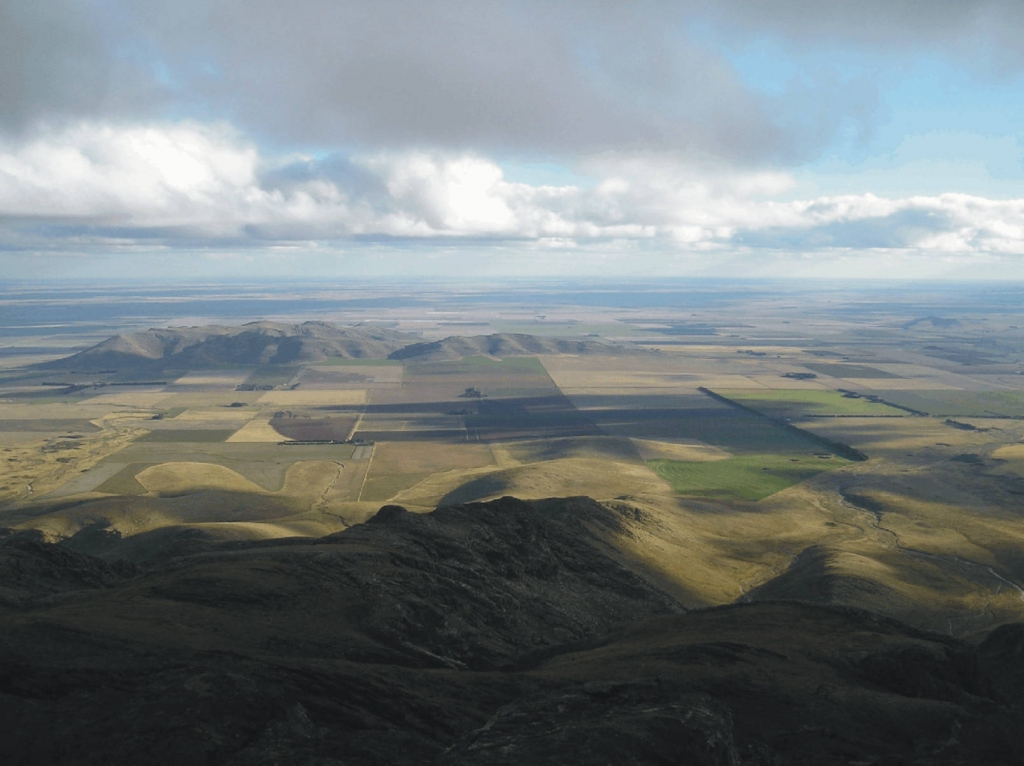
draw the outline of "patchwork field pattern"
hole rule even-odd
[[[628,564],[657,572],[663,586],[695,606],[732,602],[778,579],[795,597],[823,600],[821,583],[801,580],[803,563],[823,561],[834,602],[869,608],[958,636],[1024,617],[1024,601],[1013,587],[1024,583],[1021,501],[1024,491],[1024,362],[1012,351],[1024,342],[1006,319],[1003,356],[994,352],[996,330],[963,316],[955,343],[925,326],[915,337],[911,315],[822,309],[813,323],[800,308],[740,302],[723,309],[596,310],[522,306],[447,309],[434,324],[411,312],[393,317],[432,341],[457,332],[487,333],[499,328],[585,340],[591,332],[628,343],[624,352],[497,359],[481,355],[454,361],[352,359],[160,373],[163,383],[124,372],[60,373],[5,368],[0,380],[0,526],[40,530],[51,537],[109,541],[99,553],[146,559],[185,533],[224,540],[335,532],[369,517],[385,502],[424,512],[438,505],[514,495],[530,499],[585,494],[616,507],[626,521],[620,531],[598,530],[632,551]],[[859,450],[869,459],[854,463],[837,456],[825,440]],[[122,538],[95,536],[104,523]],[[702,386],[741,406],[734,406],[701,392]]]

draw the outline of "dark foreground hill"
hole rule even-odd
[[[447,507],[423,516],[386,506],[371,521],[327,538],[197,546],[189,556],[165,559],[140,572],[13,535],[0,542],[0,568],[10,580],[0,618],[0,762],[54,764],[747,764],[1015,764],[1024,760],[1023,627],[1003,626],[978,647],[920,631],[863,611],[788,603],[746,604],[685,613],[672,599],[611,558],[581,520],[614,530],[621,512],[583,498],[529,503],[505,498],[489,503]]]
[[[128,335],[118,335],[70,357],[43,364],[43,368],[88,371],[112,369],[201,369],[222,367],[226,365],[287,364],[320,361],[331,358],[384,358],[394,351],[417,341],[417,336],[371,325],[339,327],[323,322],[305,322],[301,324],[283,324],[263,321],[235,327],[223,326],[179,327],[149,330]]]

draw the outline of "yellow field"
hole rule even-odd
[[[1024,460],[1024,444],[1013,444],[998,448],[992,453],[992,457],[1004,460]]]
[[[269,391],[259,397],[258,402],[265,405],[292,407],[307,406],[359,405],[366,403],[366,389],[353,389],[349,390],[307,390]]]
[[[177,495],[211,489],[260,494],[264,492],[262,488],[228,468],[211,463],[180,462],[176,463],[165,463],[148,468],[136,474],[136,480],[151,492],[166,495]]]
[[[685,366],[679,359],[646,359],[579,357],[541,357],[542,362],[552,379],[563,392],[572,395],[627,393],[650,391],[667,394],[676,391],[691,391],[701,386],[712,388],[760,388],[762,384],[749,375],[700,369],[708,365]],[[741,363],[735,362],[733,368]]]
[[[283,436],[271,427],[268,420],[261,417],[250,421],[229,437],[225,442],[275,443],[292,440],[287,437]]]
[[[163,408],[179,407],[184,408],[195,408],[226,407],[237,401],[252,405],[259,399],[260,392],[256,391],[251,392],[245,391],[223,390],[187,390],[183,392],[174,393],[169,399],[161,403]]]
[[[218,408],[191,408],[177,415],[174,420],[178,422],[193,422],[197,421],[214,422],[245,422],[260,412],[251,408],[240,408],[220,407]]]
[[[135,479],[149,491],[161,494],[185,494],[192,491],[213,490],[306,498],[314,505],[320,505],[324,494],[328,492],[336,482],[339,474],[345,467],[343,463],[326,461],[298,461],[287,468],[282,488],[276,491],[268,490],[226,467],[216,464],[185,461],[158,464],[138,473]]]
[[[338,476],[339,470],[343,470],[342,464],[328,461],[299,461],[288,468],[283,486],[279,493],[286,495],[297,496],[314,496],[318,498],[329,489]]]
[[[27,445],[40,443],[44,439],[57,437],[60,433],[56,429],[48,433],[44,432],[0,431],[0,448],[7,447],[21,447]]]
[[[371,475],[395,472],[432,472],[453,469],[466,469],[482,467],[493,464],[492,448],[488,445],[476,443],[440,444],[436,443],[408,441],[410,442],[381,442],[375,446]]]
[[[111,408],[105,404],[95,405],[84,404],[80,402],[31,404],[18,402],[0,403],[0,420],[41,419],[94,419],[103,417],[111,412]]]
[[[168,389],[176,389],[193,387],[200,388],[228,388],[232,390],[246,380],[251,372],[247,370],[222,370],[218,371],[203,371],[191,372],[176,380]]]
[[[372,461],[361,496],[365,500],[388,501],[432,477],[441,489],[433,490],[421,488],[422,492],[434,492],[439,498],[462,480],[472,480],[480,470],[500,464],[495,457],[496,448],[506,455],[498,446],[475,443],[443,444],[411,441],[407,442],[382,442],[376,445]]]
[[[694,443],[677,443],[637,439],[632,440],[636,446],[643,460],[652,460],[663,459],[694,462],[721,460],[731,457],[730,453],[723,449],[710,445]]]
[[[671,493],[669,486],[644,464],[581,458],[564,458],[494,470],[486,468],[438,473],[395,495],[393,502],[429,507],[440,502],[451,504],[489,499],[510,495],[525,499],[587,495],[597,499],[617,497],[624,494]]]
[[[923,458],[930,454],[954,454],[949,450],[963,449],[991,444],[993,437],[978,431],[965,431],[952,428],[938,419],[918,417],[893,418],[844,417],[840,418],[821,418],[794,422],[798,427],[852,446],[873,457],[903,458],[909,455]]]
[[[151,409],[164,402],[173,395],[165,390],[157,391],[130,391],[103,394],[84,400],[81,404],[88,405],[111,406],[120,406]]]
[[[67,481],[92,467],[102,459],[118,451],[134,438],[134,432],[108,429],[96,434],[73,440],[55,436],[35,435],[45,437],[0,447],[0,504],[20,501],[29,502],[59,487]]]

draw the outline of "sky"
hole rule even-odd
[[[1016,280],[1024,278],[1024,6],[1017,0],[718,0],[630,1],[280,0],[0,0],[0,279],[413,278],[649,278],[686,276]]]

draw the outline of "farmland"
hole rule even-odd
[[[683,495],[725,499],[734,499],[755,502],[807,479],[825,470],[842,467],[847,461],[831,455],[815,455],[776,453],[738,455],[726,460],[693,462],[673,460],[655,460],[650,462],[652,469],[672,485],[673,490]]]
[[[826,390],[794,390],[790,389],[770,390],[759,389],[751,390],[740,390],[724,389],[717,392],[730,399],[744,404],[767,414],[784,417],[809,416],[885,416],[898,417],[905,416],[907,412],[852,392],[848,393]]]
[[[274,365],[264,345],[258,359],[235,347],[224,364],[196,352],[196,370],[147,361],[145,369],[36,369],[40,354],[6,357],[0,384],[0,526],[40,533],[83,550],[144,560],[183,539],[236,540],[331,533],[364,521],[386,502],[423,512],[440,505],[502,497],[592,496],[643,522],[616,542],[630,552],[626,563],[654,574],[663,587],[694,606],[724,603],[762,592],[817,594],[798,562],[816,562],[865,589],[841,590],[849,602],[959,636],[1024,615],[1024,604],[1005,583],[1024,583],[1024,540],[1018,508],[1024,492],[1024,378],[1012,350],[1020,340],[1012,322],[975,324],[986,352],[971,352],[971,319],[962,312],[955,349],[929,326],[911,325],[914,310],[896,303],[866,319],[838,304],[743,304],[741,321],[725,296],[721,305],[595,308],[582,304],[457,303],[435,316],[419,307],[346,310],[358,348],[337,341],[336,352],[363,356],[324,356],[322,338]],[[547,344],[539,353],[498,356],[477,352],[486,333],[532,331]],[[420,341],[434,356],[389,359],[387,349]],[[475,335],[467,356],[450,359],[453,331]],[[305,333],[330,339],[332,331],[320,322]],[[518,348],[506,337],[493,347]],[[46,348],[42,336],[25,348]]]
[[[930,415],[946,417],[1015,418],[1024,417],[1024,391],[1005,390],[987,391],[937,390],[916,391],[909,390],[892,392],[887,396],[892,402],[926,412]]]

